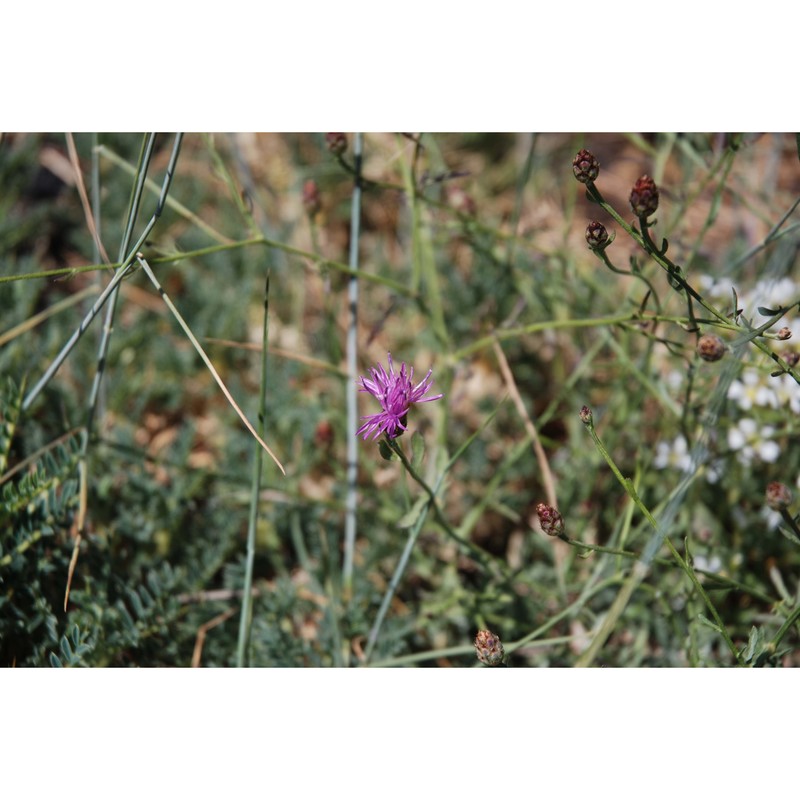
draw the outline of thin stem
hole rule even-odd
[[[255,447],[252,471],[245,570],[245,574],[237,651],[237,668],[249,665],[249,647],[253,607],[253,579],[256,543],[256,534],[263,461],[263,450],[259,447]],[[265,432],[267,375],[269,296],[270,273],[268,269],[266,278],[262,340],[261,380],[258,418],[259,422],[259,434],[263,439]]]
[[[396,454],[411,477],[418,483],[428,496],[428,500],[422,508],[410,531],[405,547],[383,599],[377,616],[369,635],[363,663],[368,663],[390,604],[394,596],[429,510],[433,509],[438,522],[455,541],[472,552],[473,556],[485,567],[489,566],[480,549],[457,534],[439,511],[436,499],[446,476],[451,468],[476,438],[490,423],[499,409],[499,405],[476,431],[464,441],[442,470],[434,488],[430,488],[413,467],[396,440],[385,438],[386,445]],[[509,577],[502,568],[503,577]]]
[[[780,512],[782,519],[795,534],[798,537],[800,537],[800,528],[796,520],[788,510],[789,509],[781,509]]]
[[[361,211],[361,173],[362,141],[360,133],[356,133],[354,142],[355,176],[351,205],[351,227],[349,264],[352,271],[348,288],[349,322],[347,334],[347,351],[348,381],[346,385],[347,423],[347,484],[343,573],[343,589],[345,597],[349,599],[352,589],[353,565],[356,535],[357,490],[358,468],[358,443],[356,432],[358,426],[357,411],[357,358],[358,294],[359,290],[358,277],[360,221]]]
[[[160,284],[146,260],[138,253],[137,260],[159,293],[161,297],[173,315],[210,372],[212,376],[235,411],[250,432],[269,455],[284,475],[286,474],[284,467],[267,444],[256,431],[233,398],[210,360],[189,327]]]
[[[778,647],[779,644],[792,627],[800,618],[800,605],[795,609],[785,621],[776,634],[770,645],[773,650]]]
[[[511,369],[506,358],[503,350],[499,343],[495,340],[494,349],[505,383],[514,402],[533,447],[541,475],[549,505],[555,508],[558,504],[554,478],[545,452],[543,448],[533,421],[523,402]]]
[[[378,274],[353,269],[346,264],[326,258],[318,253],[306,251],[263,236],[259,236],[230,243],[213,245],[193,250],[155,257],[150,260],[153,266],[180,262],[221,252],[226,252],[252,246],[263,246],[296,256],[319,267],[329,268],[342,274],[358,276],[362,280],[384,286],[403,296],[416,301],[420,300],[419,295],[400,282]],[[0,277],[0,284],[22,280],[71,277],[75,275],[107,269],[109,264],[93,264],[76,267],[62,268]],[[116,269],[124,266],[126,262],[120,262],[109,266]],[[138,250],[145,241],[141,236],[136,247],[131,249]],[[147,228],[148,235],[151,228]]]
[[[119,282],[129,274],[139,248],[143,245],[159,218],[172,176],[171,171],[168,170],[162,190],[161,199],[153,215],[136,242],[129,250],[128,255],[116,265],[112,265],[117,270],[111,281],[87,314],[77,329],[63,347],[38,383],[30,390],[23,403],[23,410],[28,410],[34,401],[56,373],[106,302],[115,292]],[[35,274],[40,277],[48,277],[49,273],[56,272],[69,275],[73,270],[68,269],[66,271],[58,270]],[[91,266],[91,270],[100,268],[106,269],[107,265]],[[75,272],[91,271],[86,268],[78,268]],[[13,276],[18,278],[27,276]]]
[[[389,446],[395,454],[397,454],[407,472],[429,497],[429,504],[426,508],[426,514],[428,507],[432,509],[437,522],[449,537],[461,546],[467,549],[478,562],[486,568],[490,568],[490,564],[487,560],[488,554],[468,540],[463,538],[452,527],[443,514],[437,502],[438,493],[447,472],[454,459],[448,465],[440,476],[435,487],[431,488],[415,469],[396,440],[386,440]],[[509,577],[507,570],[497,561],[495,565],[505,579]]]
[[[375,646],[384,620],[390,604],[396,592],[424,523],[433,500],[429,499],[410,531],[405,546],[383,598],[374,623],[369,633],[364,659],[364,665],[368,664]]]
[[[666,257],[666,241],[663,249],[659,249],[652,240],[649,233],[650,226],[645,218],[640,218],[641,233],[626,222],[612,206],[607,203],[595,185],[591,182],[587,187],[587,193],[591,199],[602,207],[667,273],[671,282],[686,294],[687,298],[693,299],[710,313],[720,323],[728,324],[728,317],[705,300],[684,278],[680,267]],[[789,310],[791,306],[755,330],[737,329],[745,336],[744,341],[752,341],[754,345],[777,364],[783,373],[790,374],[796,382],[800,385],[800,374],[766,344],[757,337],[774,324]]]
[[[626,492],[659,535],[657,539],[665,541],[672,556],[689,578],[717,624],[724,640],[739,665],[744,667],[744,662],[715,607],[693,570],[678,552],[649,510],[641,500],[631,481],[624,477],[599,438],[594,427],[593,421],[590,416],[585,424],[597,448]],[[576,666],[588,666],[592,661],[610,634],[635,590],[647,574],[649,569],[649,563],[656,557],[652,547],[647,547],[641,560],[635,563],[631,574],[612,605],[601,628],[588,649],[577,662]]]

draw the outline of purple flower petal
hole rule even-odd
[[[383,410],[379,413],[362,417],[365,421],[357,431],[357,435],[362,435],[366,441],[371,435],[373,440],[385,433],[390,439],[394,439],[407,429],[405,419],[413,404],[440,399],[444,394],[426,397],[432,383],[432,370],[415,386],[413,382],[414,368],[407,369],[405,362],[401,366],[399,373],[395,372],[393,360],[389,352],[388,357],[389,370],[388,374],[381,363],[375,368],[370,368],[371,377],[360,376],[361,391],[369,393],[379,401]]]

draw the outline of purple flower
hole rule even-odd
[[[390,440],[396,438],[406,430],[406,416],[412,405],[416,403],[433,401],[442,398],[443,394],[430,397],[425,397],[432,383],[432,370],[428,370],[427,376],[414,387],[413,383],[414,367],[407,371],[406,364],[402,364],[399,373],[395,373],[391,354],[388,353],[389,373],[386,372],[382,364],[370,369],[372,378],[360,377],[361,387],[358,391],[367,392],[379,400],[382,409],[380,413],[363,417],[365,421],[355,434],[363,435],[365,440],[372,435],[373,440],[385,433]]]

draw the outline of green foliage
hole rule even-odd
[[[253,604],[246,662],[255,666],[339,666],[373,664],[475,666],[474,634],[488,627],[504,640],[509,666],[571,666],[581,661],[618,666],[797,665],[800,551],[796,499],[784,515],[766,508],[763,491],[771,480],[800,490],[800,402],[795,367],[798,309],[796,200],[788,167],[797,158],[792,137],[636,136],[366,135],[359,275],[358,370],[392,356],[423,377],[430,366],[443,400],[409,409],[408,432],[393,443],[360,441],[353,585],[343,585],[344,522],[347,502],[346,338],[352,154],[331,155],[323,134],[286,136],[186,136],[163,211],[140,250],[249,420],[258,428],[264,280],[270,274],[264,438],[286,467],[285,477],[265,458],[254,529]],[[40,165],[42,151],[62,153],[63,136],[15,135],[0,140],[0,312],[0,664],[20,666],[233,666],[237,660],[255,444],[141,268],[122,280],[92,431],[85,430],[105,308],[85,330],[47,387],[27,404],[29,393],[82,320],[112,271],[98,268],[78,193]],[[142,139],[122,134],[99,137],[100,236],[115,259],[127,224]],[[175,137],[155,139],[132,242],[154,215]],[[646,221],[632,217],[627,186],[646,172],[662,191],[658,214]],[[602,168],[594,187],[574,181],[571,160],[580,147],[594,147]],[[555,500],[565,520],[567,543],[540,533],[535,506]],[[722,337],[727,350],[718,364],[697,356],[696,339],[707,331]],[[583,231],[596,218],[614,239],[601,253],[588,250]],[[90,187],[91,138],[75,139],[86,185]],[[303,205],[304,182],[317,182],[320,209]],[[597,445],[577,414],[583,404],[592,407]],[[632,566],[658,544],[642,577]],[[376,413],[377,400],[364,395],[360,413]],[[777,336],[782,325],[794,328],[792,340]],[[532,448],[532,427],[545,455]]]

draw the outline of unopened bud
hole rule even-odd
[[[591,424],[593,420],[592,411],[588,407],[584,405],[580,411],[580,417],[582,422],[587,426]]]
[[[604,225],[597,221],[593,221],[587,226],[585,234],[586,241],[592,249],[602,249],[609,243],[609,235]]]
[[[307,214],[311,217],[315,216],[321,209],[321,203],[319,189],[317,183],[313,179],[309,179],[304,183],[303,190],[303,196],[302,201]]]
[[[792,335],[792,330],[788,327],[782,327],[777,333],[777,338],[780,340],[788,340]]]
[[[563,518],[557,509],[543,503],[539,503],[536,507],[537,512],[543,532],[550,536],[563,536],[565,528]]]
[[[654,214],[658,207],[659,199],[659,194],[658,189],[653,179],[646,175],[644,175],[637,180],[631,192],[629,200],[633,211],[636,216],[642,218]]]
[[[331,152],[335,155],[341,155],[347,150],[347,139],[344,133],[326,133],[325,135],[326,143],[330,152]]]
[[[314,437],[315,443],[318,447],[329,449],[334,439],[334,429],[329,420],[321,420],[316,427]]]
[[[787,509],[792,502],[793,498],[792,493],[787,486],[779,482],[772,482],[767,486],[766,493],[766,501],[768,506],[775,511],[782,511]]]
[[[474,642],[478,659],[483,663],[489,666],[496,666],[501,665],[504,657],[504,649],[502,643],[498,637],[490,631],[486,630],[480,630],[477,635]]]
[[[701,336],[698,340],[696,348],[698,355],[704,360],[708,362],[714,362],[718,361],[724,356],[726,348],[724,343],[721,338],[713,334],[708,333]]]
[[[599,173],[599,163],[593,154],[585,149],[583,149],[578,152],[573,161],[573,171],[577,180],[582,183],[587,184],[595,181]]]

